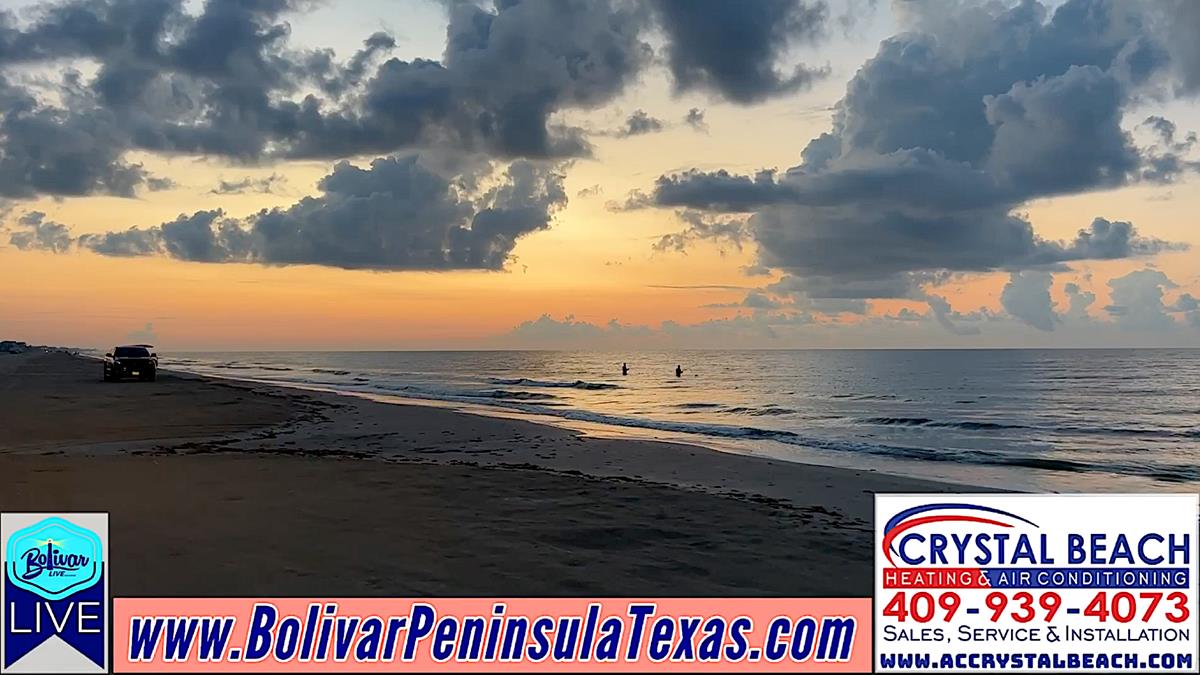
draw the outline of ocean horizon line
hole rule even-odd
[[[790,347],[768,348],[708,347],[663,347],[659,348],[643,347],[626,349],[610,348],[535,348],[507,347],[485,348],[235,348],[181,348],[171,350],[177,353],[209,354],[232,353],[514,353],[583,353],[612,354],[716,352],[766,353],[777,352],[1062,352],[1085,351],[1093,352],[1110,351],[1200,351],[1200,345],[1167,346],[1155,345],[1151,346],[1104,346],[974,347]],[[46,348],[55,349],[103,352],[108,347],[84,347],[45,345]]]

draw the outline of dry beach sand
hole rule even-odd
[[[418,405],[400,405],[163,372],[156,383],[102,383],[98,362],[59,353],[0,354],[0,511],[111,511],[112,588],[114,596],[560,595],[863,596],[871,594],[872,492],[948,491],[952,486],[873,473],[773,461],[660,442],[597,438],[550,426]]]

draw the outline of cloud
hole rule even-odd
[[[1079,230],[1075,238],[1068,243],[1047,242],[1039,255],[1048,256],[1055,262],[1062,261],[1094,259],[1103,260],[1155,255],[1162,252],[1188,250],[1188,244],[1174,243],[1141,236],[1130,222],[1112,221],[1099,217],[1094,219],[1088,228]]]
[[[1059,318],[1054,309],[1050,294],[1053,277],[1048,271],[1022,271],[1012,273],[1003,289],[1000,299],[1003,307],[1012,316],[1042,331],[1053,331]]]
[[[580,198],[585,198],[598,196],[604,194],[603,186],[599,184],[595,184],[591,186],[583,188],[577,191],[576,196]]]
[[[933,316],[941,327],[951,334],[963,336],[978,335],[982,332],[977,326],[959,324],[955,320],[965,318],[959,313],[954,311],[950,303],[945,297],[928,293],[923,298],[927,303]]]
[[[587,156],[592,147],[583,129],[563,123],[560,112],[595,108],[615,100],[655,59],[645,36],[653,26],[665,35],[668,64],[678,90],[704,89],[742,104],[800,88],[822,71],[801,66],[789,73],[780,65],[789,46],[816,40],[826,30],[826,5],[811,0],[762,0],[756,3],[593,0],[497,0],[491,8],[468,2],[449,3],[445,51],[440,60],[387,58],[396,40],[385,32],[372,34],[343,62],[329,48],[304,48],[291,44],[288,18],[312,5],[306,0],[208,0],[196,14],[181,0],[66,0],[38,3],[18,17],[0,9],[0,133],[0,198],[102,194],[131,197],[143,186],[156,190],[171,187],[124,158],[131,152],[213,157],[244,161],[268,159],[335,159],[435,147],[505,159]],[[42,81],[36,88],[12,81],[17,69],[48,67],[62,74],[60,82]],[[629,135],[658,130],[663,124],[643,113],[630,119]]]
[[[1176,302],[1169,307],[1169,311],[1178,312],[1192,312],[1200,309],[1200,300],[1188,293],[1183,293],[1177,298]]]
[[[821,297],[922,297],[920,288],[935,274],[1050,268],[1072,261],[1147,256],[1184,247],[1138,233],[1130,223],[1097,218],[1072,241],[1051,241],[1040,236],[1018,208],[1033,199],[1115,188],[1154,174],[1163,179],[1185,169],[1154,168],[1155,155],[1145,153],[1121,127],[1126,110],[1141,101],[1168,64],[1140,5],[1089,0],[1070,0],[1050,13],[1038,3],[972,5],[911,7],[913,30],[887,39],[855,75],[835,108],[833,128],[807,143],[799,164],[783,172],[765,170],[753,175],[694,170],[659,177],[650,193],[633,194],[620,209],[654,206],[749,214],[748,229],[758,248],[759,264],[801,279]]]
[[[17,226],[15,231],[10,232],[9,237],[10,244],[21,250],[42,250],[58,253],[66,252],[70,248],[72,241],[69,229],[66,225],[45,219],[47,214],[38,211],[34,211],[25,214],[17,220]]]
[[[1094,293],[1083,289],[1077,284],[1072,281],[1064,285],[1064,291],[1068,297],[1068,308],[1064,317],[1075,320],[1087,320],[1091,318],[1087,310],[1094,304],[1096,297]]]
[[[158,342],[158,336],[155,330],[153,322],[146,322],[142,328],[132,331],[125,336],[124,342],[134,344],[154,344]]]
[[[491,158],[562,158],[589,154],[591,146],[584,130],[563,122],[561,112],[590,109],[612,102],[655,61],[646,37],[653,27],[662,33],[667,67],[679,92],[701,90],[744,105],[791,92],[825,73],[824,68],[788,65],[790,48],[816,44],[830,30],[830,11],[822,0],[645,0],[498,0],[489,8],[470,2],[449,3],[445,52],[439,60],[387,58],[396,40],[386,33],[373,33],[344,61],[327,49],[292,45],[288,18],[312,5],[306,0],[208,0],[197,13],[181,0],[64,0],[38,3],[20,15],[0,13],[0,197],[135,195],[138,190],[170,187],[125,158],[133,151],[242,160],[340,158],[429,148],[482,153]],[[805,170],[813,171],[864,149],[882,157],[900,150],[921,149],[989,173],[1018,200],[1023,180],[1043,182],[1042,192],[1118,185],[1134,157],[1111,125],[1133,89],[1168,67],[1182,79],[1180,91],[1191,91],[1195,48],[1185,20],[1172,22],[1162,7],[1072,0],[1044,21],[1044,8],[1032,2],[1005,9],[968,7],[943,12],[909,11],[921,15],[915,32],[889,39],[856,76],[837,112],[836,128],[805,149]],[[1153,158],[1145,180],[1170,180],[1195,165],[1167,153]],[[28,86],[12,79],[19,70],[49,66],[61,74],[60,81]],[[1079,165],[1048,173],[1038,156],[1066,149]],[[1170,6],[1180,17],[1195,14],[1187,2]],[[703,114],[695,108],[686,122],[699,129]],[[1072,123],[1065,133],[1053,125],[1064,118]]]
[[[1161,116],[1152,116],[1145,118],[1142,125],[1150,128],[1158,135],[1159,141],[1156,145],[1144,150],[1143,155],[1144,166],[1141,176],[1147,182],[1166,184],[1174,183],[1187,173],[1200,171],[1200,161],[1190,160],[1185,157],[1197,146],[1198,137],[1194,131],[1188,132],[1182,140],[1177,140],[1177,127],[1175,123]]]
[[[689,110],[684,119],[685,124],[697,131],[708,132],[708,126],[705,120],[705,111],[694,107]]]
[[[493,341],[494,346],[568,349],[689,348],[727,347],[729,343],[766,348],[799,347],[959,346],[1068,345],[1103,347],[1153,344],[1194,346],[1200,337],[1200,300],[1187,293],[1179,294],[1172,303],[1164,303],[1164,294],[1177,286],[1160,270],[1142,269],[1108,281],[1114,301],[1103,317],[1093,318],[1086,311],[1096,297],[1073,281],[1063,285],[1071,304],[1065,313],[1055,313],[1049,293],[1053,279],[1047,271],[1022,271],[1011,276],[1004,292],[1005,313],[983,307],[970,311],[956,311],[946,297],[926,292],[918,299],[930,307],[926,314],[905,306],[892,314],[863,314],[848,322],[836,316],[853,308],[805,304],[805,296],[793,296],[787,282],[747,292],[739,301],[706,304],[706,308],[738,310],[735,316],[688,324],[666,320],[657,325],[626,324],[614,319],[599,324],[569,315],[561,320],[547,314],[521,324]],[[712,287],[717,290],[746,290],[735,287]],[[1042,329],[1031,336],[1029,325]]]
[[[652,331],[647,327],[636,327],[619,323],[614,319],[604,325],[598,325],[585,321],[579,320],[573,315],[568,314],[560,320],[552,317],[548,314],[542,314],[538,319],[523,322],[515,327],[505,338],[531,345],[554,345],[594,343],[611,335],[642,338]]]
[[[132,257],[156,255],[162,253],[161,234],[160,229],[141,229],[133,227],[123,231],[109,232],[101,234],[82,234],[76,240],[79,246],[89,249],[98,254],[114,257]]]
[[[618,136],[627,137],[652,133],[656,133],[665,129],[662,121],[647,114],[644,110],[638,109],[633,112],[627,119],[624,126],[618,133]]]
[[[748,235],[745,219],[713,217],[697,211],[684,210],[678,213],[678,218],[688,225],[685,230],[664,235],[652,246],[653,250],[661,252],[672,251],[683,252],[694,242],[704,240],[720,243],[730,243],[740,250]]]
[[[1139,155],[1121,127],[1122,107],[1129,95],[1125,84],[1111,71],[1090,64],[1085,66],[1072,66],[1059,75],[1042,74],[1031,83],[1015,82],[1007,92],[984,97],[985,117],[993,132],[986,159],[974,160],[999,182],[1022,197],[1064,194],[1120,186],[1139,165]]]
[[[780,331],[793,331],[811,325],[814,318],[804,313],[759,311],[750,316],[742,316],[685,324],[667,320],[654,327],[622,323],[614,319],[597,324],[568,315],[559,320],[546,313],[534,320],[522,322],[507,333],[496,337],[494,343],[498,346],[521,346],[527,348],[633,348],[657,345],[667,348],[727,348],[730,343],[745,344],[749,342],[765,345],[780,345]]]
[[[1177,128],[1173,122],[1161,116],[1152,115],[1143,120],[1143,125],[1150,127],[1159,135],[1164,143],[1169,145],[1173,145],[1175,141],[1175,135]]]
[[[287,143],[287,154],[296,157],[339,157],[368,152],[384,152],[429,141],[487,152],[500,157],[558,157],[588,154],[590,147],[581,129],[551,124],[548,118],[564,108],[590,108],[612,101],[650,60],[651,48],[640,39],[645,20],[636,6],[608,2],[536,0],[498,3],[494,12],[470,3],[452,3],[443,61],[388,59],[366,84],[359,100],[333,109],[307,98],[296,112],[295,134]]]
[[[260,133],[246,134],[246,126],[264,122],[269,90],[286,88],[290,61],[278,51],[287,29],[271,21],[286,7],[284,2],[238,2],[219,0],[208,2],[200,16],[186,15],[178,1],[69,0],[34,6],[26,26],[19,26],[12,14],[0,13],[0,110],[7,111],[0,121],[0,193],[23,198],[39,195],[74,196],[98,193],[129,197],[149,178],[140,166],[126,162],[123,155],[131,149],[209,151],[233,155],[256,154],[266,144]],[[62,75],[53,104],[39,98],[31,88],[15,84],[8,75],[13,66],[53,65]],[[95,62],[95,77],[89,82],[67,64],[75,60]],[[166,187],[160,182],[150,182],[151,189]]]
[[[123,159],[131,151],[251,160],[265,158],[331,158],[384,153],[431,144],[506,158],[583,156],[590,148],[582,130],[550,121],[562,109],[589,109],[613,100],[651,60],[651,49],[641,38],[650,16],[637,4],[604,0],[532,0],[496,3],[494,10],[463,2],[450,6],[446,51],[441,61],[384,59],[396,42],[388,34],[376,33],[347,62],[338,62],[329,49],[303,49],[290,45],[287,15],[309,6],[302,0],[210,0],[194,15],[178,0],[68,0],[35,5],[20,23],[10,12],[0,11],[0,153],[0,196],[26,198],[42,194],[62,196],[105,194],[129,197],[149,178],[140,167]],[[16,67],[54,66],[64,75],[47,99],[8,77]],[[75,62],[95,64],[89,79],[68,67]]]
[[[626,208],[642,208],[653,205],[662,206],[677,206],[716,211],[749,212],[767,205],[785,202],[791,192],[789,188],[776,182],[774,171],[764,170],[753,176],[734,175],[723,169],[712,172],[692,170],[679,174],[660,176],[656,181],[653,194],[630,200]]]
[[[309,55],[308,70],[317,73],[320,88],[323,92],[337,98],[359,86],[369,73],[369,69],[379,57],[395,48],[396,42],[392,36],[384,32],[376,32],[363,41],[363,47],[344,65],[340,66],[335,62],[332,50],[318,50]]]
[[[178,183],[171,178],[163,177],[154,177],[152,176],[145,179],[145,183],[148,190],[152,192],[156,192],[170,190],[178,187]]]
[[[567,202],[561,175],[555,166],[519,160],[504,167],[485,166],[478,175],[446,177],[425,166],[417,155],[376,159],[365,169],[343,161],[318,183],[321,195],[304,198],[287,208],[265,209],[247,218],[230,218],[220,209],[185,214],[155,227],[82,235],[76,240],[81,247],[107,256],[140,256],[163,255],[182,260],[213,263],[242,262],[276,265],[309,264],[354,269],[399,270],[501,269],[507,263],[518,238],[549,226],[555,212]]]
[[[147,173],[138,165],[123,161],[127,137],[114,116],[101,109],[61,110],[40,103],[29,91],[11,83],[0,71],[0,165],[0,197],[29,198],[42,194],[73,196],[100,193],[129,197],[135,195],[135,189],[147,179]]]
[[[1200,329],[1200,300],[1189,293],[1181,293],[1174,302],[1165,307],[1165,311],[1170,313],[1179,315],[1180,319],[1188,326],[1192,328]]]
[[[703,306],[706,308],[747,308],[757,310],[773,310],[782,308],[785,304],[760,291],[750,291],[741,301],[730,303],[713,303]]]
[[[950,322],[957,334],[946,331],[933,314],[924,315],[906,308],[891,316],[862,316],[853,321],[844,321],[835,316],[794,307],[768,297],[752,296],[727,306],[742,310],[734,316],[690,323],[665,320],[655,325],[630,324],[615,320],[592,322],[570,314],[560,319],[548,314],[523,322],[489,342],[490,346],[556,349],[634,349],[727,348],[731,344],[762,348],[839,347],[887,344],[902,347],[930,343],[950,346],[977,345],[983,339],[979,325],[987,321],[1001,327],[1011,320],[983,311],[961,313],[939,306],[944,321]]]
[[[1176,328],[1177,324],[1169,315],[1163,301],[1164,291],[1177,287],[1162,271],[1151,269],[1140,269],[1108,281],[1111,303],[1104,308],[1107,313],[1118,326],[1131,330],[1160,330]]]
[[[247,192],[266,194],[273,194],[279,185],[286,182],[286,177],[276,173],[262,178],[245,177],[239,180],[233,181],[219,180],[217,186],[210,190],[210,194],[243,194]]]
[[[888,277],[855,279],[818,275],[785,275],[772,285],[771,289],[776,292],[814,299],[831,299],[836,300],[870,298],[910,298],[918,294],[918,288],[922,283],[936,281],[932,276],[924,275],[899,274]]]
[[[736,103],[749,104],[795,91],[826,75],[827,69],[799,65],[789,70],[782,65],[787,49],[796,44],[813,44],[827,32],[828,8],[824,2],[804,0],[757,0],[750,2],[735,0],[651,0],[651,4],[667,38],[666,59],[677,91],[706,90]]]
[[[1200,93],[1200,44],[1195,40],[1196,28],[1200,23],[1200,6],[1190,0],[1163,0],[1159,2],[1146,3],[1153,13],[1155,27],[1164,37],[1164,43],[1170,54],[1172,65],[1178,76],[1177,86],[1180,93],[1190,95]]]

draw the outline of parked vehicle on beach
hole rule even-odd
[[[135,378],[145,381],[155,381],[158,364],[158,358],[152,345],[139,344],[133,345],[117,346],[110,352],[105,354],[103,365],[103,376],[105,382],[118,381],[124,378]]]
[[[28,345],[25,342],[9,340],[0,341],[0,353],[22,354],[28,349]]]

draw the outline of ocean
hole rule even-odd
[[[956,481],[983,486],[1055,491],[1118,490],[1195,491],[1200,488],[1200,350],[1125,349],[1121,350],[898,350],[692,351],[615,353],[533,351],[427,352],[211,352],[162,355],[163,368],[365,396],[381,400],[434,402],[489,414],[529,417],[595,434],[622,435],[692,442],[731,452]],[[629,363],[629,375],[621,376],[621,363]]]

